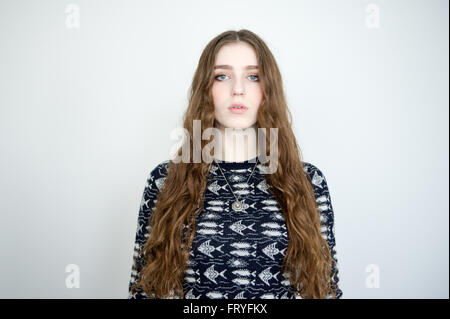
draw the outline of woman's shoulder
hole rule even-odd
[[[166,160],[164,161],[159,163],[155,166],[153,166],[148,174],[147,178],[147,182],[148,186],[155,185],[159,191],[162,187],[166,179],[168,172],[168,166],[170,162],[170,160]]]
[[[166,160],[161,162],[160,163],[153,167],[150,173],[155,176],[167,176],[168,169],[169,163],[170,165],[170,160]]]
[[[315,165],[309,162],[303,162],[303,169],[306,174],[313,185],[321,189],[325,188],[327,186],[325,177],[321,170]]]

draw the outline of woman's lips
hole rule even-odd
[[[240,108],[234,107],[229,107],[229,109],[232,113],[237,114],[241,114],[245,112],[246,112],[247,108],[245,107]]]

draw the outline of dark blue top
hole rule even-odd
[[[279,299],[302,298],[291,293],[289,280],[282,270],[282,265],[289,239],[286,223],[277,201],[269,191],[264,176],[264,164],[258,163],[248,184],[246,182],[255,166],[256,158],[242,162],[213,162],[210,168],[203,209],[196,219],[197,230],[194,236],[184,280],[185,299]],[[169,161],[163,161],[149,174],[140,207],[135,241],[133,263],[129,289],[136,281],[144,263],[139,252],[149,236],[148,220],[156,202],[156,196],[165,182]],[[339,283],[334,233],[334,216],[329,192],[325,178],[321,171],[311,163],[303,162],[304,169],[313,187],[321,222],[321,232],[328,244],[333,261],[333,270],[332,284],[337,288]],[[244,205],[243,211],[234,211],[231,206],[235,199],[229,186]],[[149,298],[142,290],[133,293],[129,292],[128,299]],[[342,298],[342,291],[338,287],[336,298]],[[225,180],[217,165],[221,168],[229,184]]]

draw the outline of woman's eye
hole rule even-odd
[[[258,81],[259,80],[259,76],[257,75],[250,75],[250,77],[256,77],[256,80],[254,81]]]
[[[225,75],[218,75],[214,78],[218,80],[222,80],[218,78],[220,77],[227,76]]]

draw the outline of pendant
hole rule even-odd
[[[243,205],[240,201],[236,200],[234,203],[233,201],[232,208],[234,211],[242,211],[243,209]]]

